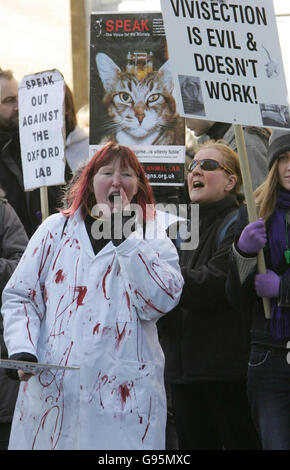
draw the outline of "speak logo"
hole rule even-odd
[[[102,21],[104,20],[100,19],[96,19],[95,22],[94,26],[94,30],[96,33],[96,37],[99,38],[101,36],[102,32]]]

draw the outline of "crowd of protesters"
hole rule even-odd
[[[188,121],[186,192],[171,188],[177,204],[187,202],[199,206],[199,242],[190,250],[181,243],[177,225],[176,238],[155,206],[155,201],[167,203],[168,192],[152,189],[134,152],[126,146],[108,143],[88,159],[88,131],[79,127],[72,93],[67,84],[65,94],[66,156],[65,187],[49,187],[49,217],[42,222],[39,190],[25,192],[23,182],[18,121],[18,85],[11,71],[0,69],[0,276],[2,300],[0,331],[2,359],[53,364],[59,367],[29,373],[23,369],[0,369],[0,449],[19,449],[220,450],[290,450],[290,444],[290,273],[289,223],[290,218],[290,131],[245,127],[245,136],[251,164],[258,220],[249,224],[243,193],[243,185],[232,125],[195,119]],[[268,273],[257,273],[257,255],[263,249]],[[265,319],[262,300],[265,296],[271,301],[271,319]]]

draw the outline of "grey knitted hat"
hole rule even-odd
[[[278,157],[278,156],[285,152],[290,151],[290,131],[288,128],[287,130],[275,129],[272,133],[269,140],[268,155],[269,164],[268,165],[269,171]]]

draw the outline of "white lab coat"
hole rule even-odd
[[[44,370],[27,382],[22,382],[14,415],[9,449],[165,449],[166,402],[163,380],[164,356],[158,341],[156,320],[178,304],[183,285],[176,249],[168,238],[164,238],[164,231],[159,227],[157,237],[150,239],[150,230],[157,227],[157,222],[147,223],[146,240],[141,239],[143,231],[139,229],[116,248],[111,241],[95,256],[79,210],[69,222],[61,239],[65,219],[62,214],[55,214],[46,219],[33,236],[19,264],[4,291],[2,312],[4,319],[5,341],[10,355],[24,351],[36,355],[39,362],[79,367],[79,370]]]

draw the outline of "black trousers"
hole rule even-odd
[[[10,433],[11,427],[11,423],[0,423],[0,450],[7,450],[8,448]]]
[[[184,385],[176,384],[171,384],[172,404],[179,445],[179,449],[194,450],[257,450],[262,448],[251,418],[246,389],[246,382],[237,381],[233,382],[207,382],[196,382]]]

